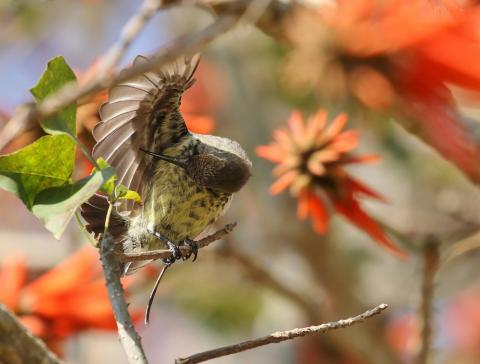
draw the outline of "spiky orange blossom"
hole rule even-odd
[[[457,108],[450,86],[479,93],[480,89],[480,67],[478,61],[480,54],[480,6],[473,1],[389,0],[385,1],[367,0],[339,0],[316,8],[300,9],[286,26],[286,31],[293,46],[286,63],[286,79],[291,82],[303,81],[310,84],[316,92],[325,97],[342,100],[350,97],[364,107],[375,112],[390,113],[405,126],[439,151],[444,157],[452,162],[474,181],[480,182],[480,149]]]
[[[328,229],[329,215],[333,210],[341,214],[368,234],[383,246],[400,255],[404,254],[387,236],[380,227],[361,207],[359,203],[359,197],[368,197],[383,201],[380,195],[351,176],[343,169],[346,165],[357,163],[369,163],[379,159],[374,155],[353,156],[350,152],[358,146],[358,133],[354,130],[344,130],[348,117],[344,114],[339,115],[327,126],[327,115],[324,110],[320,110],[305,123],[300,112],[296,111],[292,113],[288,122],[288,128],[275,129],[274,136],[274,141],[269,145],[257,147],[257,152],[259,156],[277,164],[273,171],[277,179],[270,188],[270,192],[275,195],[289,189],[291,194],[298,199],[297,216],[302,220],[308,217],[312,219],[314,231],[323,235]]]
[[[85,247],[57,266],[32,281],[28,281],[28,273],[27,266],[22,256],[12,256],[5,258],[0,266],[0,301],[17,314],[22,322],[36,335],[43,339],[51,349],[61,354],[61,344],[67,338],[82,331],[91,329],[116,330],[116,325],[108,295],[102,275],[97,252],[91,247]],[[141,312],[135,310],[133,314],[135,321],[141,317]],[[131,285],[131,279],[127,279],[124,284]]]

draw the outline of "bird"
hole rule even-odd
[[[139,193],[143,203],[127,200],[116,202],[109,225],[109,230],[123,253],[142,252],[168,247],[172,252],[172,257],[163,260],[168,266],[181,257],[178,247],[184,244],[191,245],[195,261],[197,250],[193,239],[216,221],[229,205],[233,195],[243,187],[251,175],[252,163],[239,143],[224,137],[196,134],[189,131],[179,109],[183,95],[195,82],[194,75],[201,57],[197,55],[182,57],[160,68],[153,68],[148,58],[140,55],[135,58],[133,67],[149,64],[150,71],[110,88],[108,101],[99,108],[100,121],[92,131],[96,143],[92,152],[94,158],[102,158],[116,170],[117,183]],[[97,193],[81,206],[81,213],[86,222],[86,229],[98,238],[103,232],[109,203],[106,196]],[[151,261],[131,262],[122,267],[123,274],[131,274]]]

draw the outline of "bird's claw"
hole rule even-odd
[[[172,265],[173,263],[181,258],[183,259],[181,251],[179,247],[168,240],[166,242],[167,246],[168,244],[168,249],[171,251],[172,255],[168,258],[161,259],[165,265]]]
[[[147,231],[161,241],[166,244],[168,248],[171,253],[171,256],[167,258],[162,259],[163,263],[168,266],[172,265],[175,261],[180,259],[181,257],[182,259],[182,254],[180,249],[177,245],[173,244],[170,240],[155,230],[155,229],[151,227],[147,227]]]
[[[182,245],[186,245],[190,247],[190,250],[188,254],[182,257],[182,258],[184,261],[188,260],[193,254],[193,258],[192,262],[193,262],[197,259],[198,251],[198,246],[196,242],[196,241],[189,239],[185,239],[182,243]]]

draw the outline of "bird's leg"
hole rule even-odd
[[[147,227],[147,231],[161,241],[166,244],[169,250],[171,251],[172,255],[171,257],[162,259],[163,263],[168,266],[173,264],[177,259],[178,261],[181,257],[182,259],[182,254],[178,246],[174,244],[167,238],[161,234],[150,227]]]
[[[188,260],[193,254],[193,258],[192,262],[193,262],[197,259],[198,251],[198,246],[197,242],[191,239],[187,238],[180,244],[182,245],[186,245],[190,247],[190,250],[188,255],[182,257],[183,261]]]

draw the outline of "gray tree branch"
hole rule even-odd
[[[429,361],[429,356],[431,349],[433,333],[433,306],[435,277],[440,265],[439,243],[435,241],[431,241],[425,246],[423,254],[423,261],[424,265],[423,270],[423,278],[421,292],[421,300],[419,313],[422,327],[421,332],[421,345],[416,362],[418,364],[427,364]]]
[[[254,1],[248,0],[225,1],[221,0],[186,1],[172,0],[145,0],[137,13],[133,15],[123,28],[119,41],[108,50],[103,58],[98,75],[82,86],[68,84],[38,104],[30,103],[20,106],[13,116],[0,131],[0,151],[4,148],[14,137],[34,123],[52,115],[71,104],[77,100],[130,79],[174,60],[183,55],[201,51],[209,43],[219,36],[235,26],[240,18],[247,21],[253,21],[259,29],[281,41],[286,41],[282,25],[285,19],[302,5],[295,1],[287,2],[276,0],[261,2],[258,7]],[[194,4],[211,9],[218,17],[214,22],[203,30],[194,34],[181,37],[168,46],[160,48],[151,58],[151,64],[147,65],[143,64],[129,69],[125,72],[115,74],[111,72],[112,67],[120,60],[129,46],[159,8],[185,4]],[[252,9],[256,9],[254,18],[249,16],[245,19],[244,15],[252,13]]]
[[[123,72],[115,74],[107,73],[98,76],[81,86],[70,83],[65,85],[58,91],[47,98],[39,104],[26,104],[19,108],[15,114],[0,132],[0,150],[4,148],[17,134],[33,123],[37,122],[54,114],[60,110],[75,102],[76,100],[110,87],[114,85],[131,79],[139,75],[157,68],[174,60],[183,55],[187,55],[201,51],[206,45],[231,28],[236,24],[238,18],[235,16],[225,16],[219,18],[200,32],[180,37],[169,45],[162,48],[150,57],[150,62],[139,64],[128,69]]]
[[[177,358],[174,364],[193,364],[245,351],[269,344],[276,343],[304,336],[320,334],[329,331],[347,327],[366,320],[380,313],[389,306],[385,304],[381,304],[376,307],[356,316],[345,319],[313,326],[278,332],[259,338],[242,342],[237,344],[226,346],[192,355],[185,358]]]
[[[163,259],[172,257],[172,252],[169,250],[154,250],[150,251],[135,253],[122,253],[118,255],[118,260],[121,262],[126,262],[141,261],[151,259],[155,260],[158,259]],[[196,242],[198,249],[203,248],[207,246],[213,242],[219,240],[232,231],[235,227],[237,223],[232,223],[225,225],[225,227],[206,237],[197,241]],[[179,247],[182,257],[188,256],[191,252],[191,246],[181,246]]]
[[[160,8],[162,4],[162,0],[145,0],[135,14],[130,18],[121,31],[120,39],[112,46],[102,58],[98,74],[103,76],[112,70],[123,57],[128,48],[141,32],[149,21],[157,12]]]
[[[35,364],[61,364],[62,362],[56,355],[49,351],[45,344],[39,339],[34,336],[28,329],[24,327],[10,310],[2,304],[0,304],[0,362],[3,364],[28,363]]]
[[[134,327],[125,300],[124,291],[120,281],[121,272],[119,264],[114,253],[114,247],[116,243],[113,237],[107,231],[103,236],[100,242],[100,257],[107,287],[109,296],[117,325],[118,333],[122,346],[126,354],[129,364],[147,364],[148,362],[141,344],[141,339]]]

